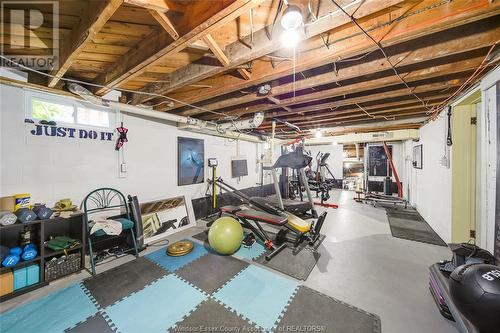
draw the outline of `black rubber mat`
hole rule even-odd
[[[134,292],[141,290],[146,286],[167,274],[167,272],[157,265],[142,257],[136,259],[87,279],[83,281],[84,285],[102,308],[104,308],[118,301]]]
[[[372,333],[381,331],[380,318],[373,314],[369,313],[304,286],[300,286],[296,294],[292,299],[289,304],[277,327],[276,332],[286,332],[288,327],[308,327],[311,332],[350,333]]]
[[[205,243],[208,242],[208,235],[206,231],[203,231],[197,234],[192,236],[192,237]]]
[[[316,265],[316,264],[320,257],[320,253],[308,247],[303,248],[295,254],[291,247],[287,247],[269,261],[265,260],[265,254],[255,260],[256,262],[292,277],[301,280],[306,280]]]
[[[195,286],[210,294],[219,288],[236,275],[240,271],[248,266],[248,263],[229,256],[224,256],[210,253],[205,255],[176,271],[176,275],[177,275]]]
[[[74,328],[64,331],[70,333],[86,333],[90,332],[101,333],[112,333],[116,332],[109,326],[107,322],[99,312],[93,316],[78,324]]]
[[[402,210],[386,209],[387,215],[391,230],[392,237],[394,237],[431,244],[442,246],[448,246],[422,217],[419,213],[414,210],[407,210],[409,211]]]
[[[227,309],[212,299],[208,299],[202,303],[186,318],[182,321],[176,324],[177,325],[168,331],[171,332],[200,332],[204,331],[209,332],[262,332],[254,326],[236,314]]]

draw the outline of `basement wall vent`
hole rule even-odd
[[[385,132],[377,132],[379,133],[374,133],[372,134],[372,138],[376,139],[385,138],[389,138],[393,137],[393,133]]]

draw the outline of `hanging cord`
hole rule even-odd
[[[452,146],[453,142],[452,141],[451,123],[452,111],[452,107],[450,106],[448,106],[447,117],[448,126],[447,133],[447,141],[446,139],[447,146]]]
[[[340,6],[335,0],[331,0],[335,6],[337,6],[345,15],[349,17],[352,22],[375,44],[382,53],[394,72],[394,73],[406,87],[410,91],[409,95],[414,97],[422,103],[423,107],[430,111],[431,110],[421,98],[414,93],[412,88],[408,84],[399,73],[394,65],[391,61],[381,43],[376,41],[357,21],[354,17],[346,12],[345,9]]]
[[[223,116],[226,114],[204,108],[188,103],[170,97],[155,93],[150,93],[139,91],[113,87],[91,83],[79,80],[60,77],[59,80],[66,82],[76,83],[99,88],[104,88],[118,91],[131,93],[144,95],[167,99],[168,100],[174,102],[197,109],[201,111],[207,112]],[[56,78],[56,76],[40,71],[34,69],[23,65],[16,62],[0,54],[0,58],[15,66],[23,69],[29,71],[45,76],[45,77]]]

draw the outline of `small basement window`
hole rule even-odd
[[[36,120],[54,121],[58,124],[70,124],[95,127],[104,127],[109,128],[112,121],[113,114],[105,110],[96,108],[90,104],[72,100],[56,97],[52,98],[33,93],[27,99],[30,107],[27,111],[28,118]]]

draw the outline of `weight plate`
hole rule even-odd
[[[193,250],[193,243],[189,241],[183,240],[184,241],[179,241],[172,244],[168,246],[167,250],[167,254],[170,256],[180,256],[185,255],[189,253]]]

